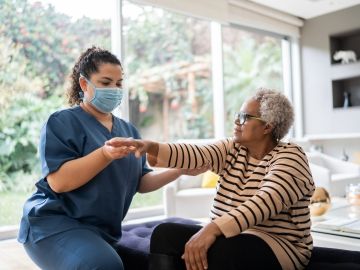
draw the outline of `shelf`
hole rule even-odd
[[[341,133],[339,134],[321,134],[305,135],[304,138],[305,140],[310,141],[329,140],[334,140],[353,139],[360,139],[360,133]]]
[[[354,51],[358,60],[360,57],[360,29],[356,29],[351,31],[338,34],[333,34],[335,35],[330,36],[330,50],[331,64],[335,64],[340,62],[333,59],[335,52],[342,50],[349,50]]]
[[[358,61],[354,63],[344,64],[335,64],[331,66],[331,79],[334,80],[339,80],[351,78],[360,76],[360,61]]]
[[[330,36],[330,40],[331,74],[332,93],[333,109],[348,109],[354,107],[360,107],[360,29],[354,30]],[[340,63],[341,60],[335,61],[333,55],[339,51],[351,51],[355,53],[357,61],[344,64]]]
[[[333,108],[334,112],[341,112],[345,111],[354,112],[359,112],[360,110],[360,106],[356,105],[358,106],[352,106],[347,108],[339,107]]]
[[[333,108],[342,108],[347,109],[351,107],[356,107],[360,106],[360,75],[359,77],[355,77],[346,79],[338,80],[333,80],[332,83]],[[349,102],[347,107],[345,104],[345,100],[347,96],[348,102]]]

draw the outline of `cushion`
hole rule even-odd
[[[188,224],[192,225],[199,224],[201,222],[188,219],[174,217],[161,220],[153,221],[137,224],[123,225],[122,232],[122,236],[120,240],[115,244],[115,248],[122,259],[125,269],[148,270],[148,258],[150,250],[150,238],[153,231],[156,226],[162,223],[169,222],[184,224]]]
[[[306,270],[324,270],[322,269],[331,270],[351,270],[360,269],[360,252],[356,251],[343,250],[330,248],[318,247],[314,247],[311,258]]]
[[[220,176],[216,174],[211,171],[206,171],[203,175],[202,179],[202,183],[201,187],[204,188],[215,188],[217,184],[219,177]]]
[[[216,191],[215,189],[203,188],[190,188],[192,189],[188,189],[182,190],[177,192],[177,197],[189,197],[206,196],[211,196],[212,199],[215,195]],[[211,205],[211,202],[208,204]],[[195,204],[194,207],[197,207]]]
[[[118,253],[121,257],[123,261],[125,269],[148,270],[148,261],[150,246],[150,239],[152,232],[157,225],[166,222],[174,222],[184,224],[189,224],[194,225],[200,223],[197,221],[188,219],[178,218],[170,218],[138,224],[124,225],[123,228],[123,237],[116,243],[115,247]],[[311,258],[306,270],[360,270],[360,252],[320,247],[314,247]]]

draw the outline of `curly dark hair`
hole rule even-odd
[[[80,104],[81,100],[79,93],[82,91],[80,86],[79,81],[80,74],[84,75],[85,77],[90,78],[91,74],[98,72],[98,69],[101,64],[107,63],[116,64],[121,66],[119,59],[115,55],[108,51],[94,46],[93,46],[82,53],[75,64],[72,70],[70,77],[71,83],[70,87],[67,92],[68,102],[70,106],[72,106]]]

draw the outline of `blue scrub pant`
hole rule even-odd
[[[58,270],[96,270],[124,270],[124,266],[120,257],[112,246],[97,232],[87,229],[73,229],[75,230],[66,231],[46,238],[34,243],[29,233],[29,239],[24,245],[25,250],[30,257],[41,269]]]

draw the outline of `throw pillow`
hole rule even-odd
[[[208,171],[203,174],[202,183],[201,187],[204,188],[212,188],[216,187],[217,181],[218,183],[219,176],[211,171]]]

